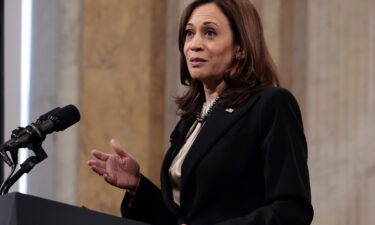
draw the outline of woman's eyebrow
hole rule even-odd
[[[205,25],[209,25],[214,24],[212,25],[218,26],[215,22],[209,21],[207,21],[203,23]]]
[[[203,22],[203,25],[209,25],[214,24],[212,25],[218,26],[215,22],[209,21],[205,21],[207,22]],[[191,23],[187,23],[186,26],[195,26]]]

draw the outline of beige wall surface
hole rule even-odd
[[[262,17],[267,42],[278,69],[283,86],[291,90],[298,99],[303,115],[309,147],[309,161],[313,201],[315,212],[314,225],[375,225],[375,178],[375,156],[372,145],[375,135],[375,0],[352,1],[348,0],[253,0]],[[158,184],[160,164],[166,145],[167,136],[176,119],[172,95],[179,92],[178,81],[173,76],[178,74],[177,60],[178,54],[173,48],[176,44],[176,15],[188,1],[182,0],[175,2],[159,0],[86,0],[83,7],[82,36],[82,89],[81,102],[82,108],[81,137],[80,202],[88,207],[118,215],[120,202],[123,192],[107,185],[98,177],[89,171],[85,164],[91,148],[96,148],[110,152],[108,142],[111,137],[117,138],[127,150],[141,162],[144,173]]]
[[[82,65],[81,126],[81,135],[80,204],[93,209],[113,214],[119,215],[119,207],[124,192],[105,183],[102,178],[90,171],[86,165],[86,161],[90,158],[90,150],[94,148],[108,152],[113,152],[108,143],[112,137],[117,139],[127,151],[135,157],[142,166],[140,171],[157,184],[159,179],[160,164],[164,153],[163,144],[164,136],[164,119],[163,115],[164,105],[165,37],[165,1],[133,0],[85,0],[83,7],[82,56],[81,61]]]
[[[306,102],[306,109],[308,113],[306,121],[310,146],[311,178],[317,214],[315,224],[356,224],[360,225],[375,224],[375,214],[373,213],[375,204],[375,156],[373,142],[375,138],[375,17],[375,1],[371,0],[352,1],[346,0],[336,0],[325,1],[320,0],[316,1],[309,1],[308,8],[309,16],[308,27],[308,56]]]
[[[266,36],[271,52],[278,66],[279,74],[283,85],[291,90],[296,96],[300,103],[304,117],[305,129],[309,146],[309,161],[313,203],[315,210],[314,225],[337,225],[335,224],[362,225],[375,224],[375,216],[373,212],[375,208],[375,156],[373,144],[375,137],[375,2],[371,0],[352,1],[348,0],[254,0],[263,19]]]

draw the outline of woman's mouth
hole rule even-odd
[[[193,57],[189,59],[189,61],[192,67],[199,67],[206,63],[207,61],[208,60],[201,58],[197,57]]]

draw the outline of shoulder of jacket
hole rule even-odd
[[[281,95],[285,94],[290,95],[291,95],[290,91],[284,88],[271,86],[267,86],[263,87],[259,87],[259,88],[254,90],[254,94],[257,94],[263,96]]]
[[[292,93],[288,90],[284,88],[268,86],[266,87],[262,87],[256,90],[255,89],[254,96],[258,96],[260,97],[262,102],[267,101],[265,102],[270,102],[278,101],[276,102],[283,101],[295,101],[295,98]]]

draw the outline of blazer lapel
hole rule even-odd
[[[179,150],[188,130],[189,130],[192,121],[180,120],[176,127],[171,134],[170,139],[171,146],[166,153],[164,159],[161,170],[161,177],[160,175],[161,183],[162,195],[167,207],[172,211],[179,215],[180,213],[178,205],[174,203],[172,195],[172,188],[170,182],[169,172],[169,168],[175,156]]]
[[[209,150],[214,143],[227,131],[229,127],[239,119],[260,97],[259,92],[262,88],[255,90],[252,96],[244,103],[231,109],[218,104],[207,119],[207,120],[188,153],[182,166],[182,173],[181,182],[182,186],[181,195],[181,202],[183,195],[183,188],[186,187],[186,183],[194,168],[200,160]],[[180,149],[184,139],[188,131],[194,120],[180,120],[170,137],[171,146],[166,153],[162,166],[161,173],[161,188],[164,201],[169,209],[179,215],[181,214],[180,209],[177,204],[174,203],[172,195],[172,189],[169,176],[169,168],[174,158]]]
[[[225,134],[233,123],[234,123],[259,99],[259,95],[252,95],[247,101],[240,105],[232,108],[225,107],[219,104],[216,105],[211,114],[207,119],[205,123],[193,144],[190,149],[186,157],[182,166],[182,171],[181,184],[182,186],[181,195],[183,194],[183,190],[194,168],[204,156],[211,148],[215,144],[219,138]]]

